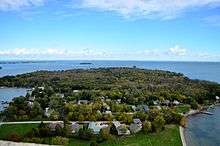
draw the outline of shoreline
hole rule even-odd
[[[220,106],[220,103],[215,103],[213,104],[208,106],[204,106],[200,109],[196,110],[191,110],[187,113],[184,115],[187,119],[190,115],[191,116],[198,114],[203,114],[201,112],[210,108],[212,108],[216,106]],[[184,129],[187,127],[179,126],[180,135],[182,143],[183,146],[187,146],[186,141],[185,134],[184,133]]]

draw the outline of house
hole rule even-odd
[[[142,127],[142,125],[133,123],[131,125],[130,123],[129,129],[132,134],[133,132],[133,134],[138,132],[141,131]]]
[[[179,105],[181,103],[179,101],[175,100],[173,102],[174,105]]]
[[[159,110],[163,109],[161,107],[161,106],[158,105],[155,107]]]
[[[55,95],[59,97],[61,98],[64,98],[64,94],[62,94],[59,93]]]
[[[78,133],[78,132],[81,128],[81,127],[78,123],[74,122],[70,125],[71,134],[72,133],[73,134]]]
[[[28,101],[27,106],[31,108],[33,107],[33,102],[32,101]]]
[[[42,90],[46,89],[43,87],[38,87],[38,89]]]
[[[164,105],[169,106],[170,105],[170,101],[169,100],[165,100],[161,103]]]
[[[125,124],[121,124],[121,125],[117,127],[117,131],[119,136],[126,135],[130,135],[131,133],[128,129]]]
[[[155,101],[153,101],[154,106],[155,105],[159,105],[160,102],[157,100]]]
[[[55,123],[50,123],[48,126],[48,128],[51,130],[49,131],[55,132],[57,128],[63,128],[64,126],[65,125],[61,122],[53,122]]]
[[[136,106],[135,105],[131,105],[131,109],[135,112],[136,110]]]
[[[109,114],[112,115],[112,112],[110,111],[105,111],[105,114]]]
[[[78,100],[78,105],[81,104],[88,104],[90,102],[87,100]]]
[[[108,125],[101,122],[90,122],[88,128],[89,129],[93,130],[94,134],[99,134],[100,130],[103,128],[109,127],[108,126]]]
[[[148,112],[149,111],[149,107],[148,106],[143,104],[144,105],[138,105],[136,109],[136,111]]]
[[[32,102],[35,100],[35,96],[29,96],[28,99],[28,101],[32,101]]]
[[[136,118],[137,119],[133,119],[133,123],[137,124],[142,125],[142,123],[140,119]]]
[[[77,93],[81,91],[78,90],[73,90],[73,93]]]
[[[113,125],[114,125],[117,131],[117,134],[121,136],[122,135],[130,135],[130,132],[127,128],[125,124],[120,124],[120,122],[118,121],[113,121]]]
[[[51,113],[55,110],[50,110],[48,106],[46,109],[45,107],[45,111],[44,114],[46,117],[50,117]]]

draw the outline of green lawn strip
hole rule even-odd
[[[111,140],[98,144],[101,146],[162,146],[160,145],[167,146],[182,146],[181,139],[179,134],[179,130],[178,126],[170,125],[165,128],[165,130],[159,133],[145,134],[141,133],[125,138],[120,138],[116,137]],[[8,134],[12,133],[16,133],[20,135],[24,135],[33,128],[37,128],[38,124],[18,124],[16,125],[1,125],[0,128],[0,139],[4,139]],[[89,146],[91,142],[92,141],[88,141],[72,138],[70,138],[69,145],[70,146]]]
[[[140,133],[134,136],[132,136],[125,138],[115,138],[112,140],[110,140],[100,144],[100,146],[182,146],[181,139],[179,134],[179,130],[178,126],[175,126],[171,125],[173,126],[168,126],[163,132],[150,134],[146,134]],[[90,142],[89,141],[85,141],[74,139],[70,139],[70,141],[69,146],[73,145],[76,146],[89,146]]]
[[[15,124],[11,125],[1,125],[0,128],[0,139],[5,139],[9,134],[14,133],[18,134],[19,135],[23,136],[33,128],[39,127],[37,126],[40,124]]]
[[[180,105],[175,107],[176,112],[181,113],[187,113],[190,109],[190,105]]]

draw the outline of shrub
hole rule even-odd
[[[43,143],[43,139],[36,137],[32,137],[34,138],[25,138],[24,140],[25,142],[36,143]]]
[[[93,141],[94,142],[91,142],[90,146],[98,146],[97,142]]]
[[[146,120],[143,124],[143,131],[146,133],[152,132],[152,126],[151,122],[147,121]]]
[[[153,129],[155,132],[161,132],[159,131],[163,130],[165,123],[165,121],[163,117],[161,116],[157,116],[152,123]]]
[[[90,139],[94,138],[94,135],[91,129],[90,129],[82,128],[84,129],[80,129],[78,133],[78,137],[81,139],[88,140],[92,140]]]
[[[107,140],[111,138],[110,131],[111,130],[107,127],[108,128],[103,128],[101,129],[99,134],[98,141],[102,142],[103,141]]]
[[[183,116],[181,119],[179,124],[183,127],[185,127],[187,122],[187,118]]]
[[[11,141],[18,142],[22,141],[22,137],[16,133],[12,133],[8,135],[6,139],[6,140]]]
[[[58,136],[57,137],[53,137],[51,141],[51,144],[56,145],[67,145],[69,143],[69,139],[67,138],[62,137]]]

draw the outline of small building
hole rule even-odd
[[[159,110],[163,109],[161,107],[161,106],[158,105],[155,107]]]
[[[140,119],[136,118],[137,119],[133,119],[133,123],[137,124],[142,125],[142,123]]]
[[[179,101],[175,100],[173,102],[174,105],[179,105],[181,103]]]
[[[34,107],[33,106],[33,102],[32,101],[28,101],[27,106],[30,108]]]
[[[64,98],[66,96],[64,94],[58,93],[55,95],[61,98]]]
[[[153,105],[159,105],[160,104],[159,100],[155,100],[157,101],[153,101]]]
[[[78,123],[74,122],[70,125],[71,134],[72,133],[73,134],[78,133],[78,132],[81,128],[81,127]]]
[[[105,114],[109,114],[112,115],[112,112],[110,111],[105,111]]]
[[[138,105],[136,109],[136,111],[149,112],[149,107],[148,106],[143,104],[144,105]]]
[[[113,121],[113,125],[114,125],[117,131],[117,133],[119,136],[126,135],[130,135],[130,131],[128,129],[125,124],[122,124],[118,121]]]
[[[138,132],[142,130],[142,125],[133,123],[131,125],[130,123],[129,129],[132,134],[133,132],[133,134]]]
[[[135,112],[136,110],[136,106],[135,105],[131,105],[131,109]]]
[[[73,93],[77,93],[81,91],[78,90],[73,90]]]
[[[51,110],[48,106],[46,109],[45,107],[45,111],[44,114],[46,117],[50,117],[51,113],[55,110]]]
[[[55,132],[57,128],[63,128],[64,126],[65,125],[61,122],[53,122],[55,123],[50,123],[48,126],[48,128],[51,130],[49,131]]]
[[[130,135],[131,133],[128,129],[126,125],[125,124],[121,124],[121,125],[117,127],[117,131],[119,136],[126,135]]]
[[[45,88],[41,86],[42,87],[38,87],[38,89],[42,90],[46,89]]]
[[[169,106],[170,105],[170,101],[169,100],[165,100],[161,103],[164,105]]]
[[[93,130],[94,134],[99,134],[100,130],[103,128],[109,127],[108,126],[108,125],[101,122],[90,122],[88,128],[89,129]]]
[[[87,100],[78,100],[78,105],[81,104],[88,104],[90,102]]]

